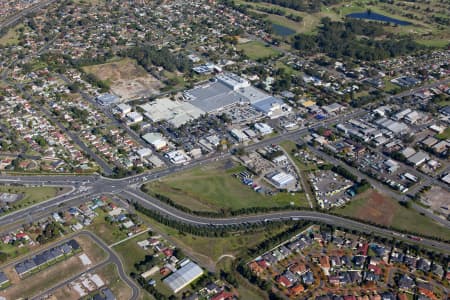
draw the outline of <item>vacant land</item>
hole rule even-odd
[[[369,190],[359,196],[343,207],[335,210],[335,212],[344,216],[348,216],[366,221],[368,221],[385,226],[389,226],[395,229],[402,230],[406,230],[417,233],[449,240],[450,234],[450,230],[442,226],[411,208],[404,207],[397,202],[373,190]]]
[[[145,255],[150,254],[150,252],[145,250],[137,245],[137,242],[144,240],[149,237],[147,234],[143,234],[131,239],[130,239],[113,247],[114,250],[120,255],[126,272],[128,273],[132,272],[136,272],[136,269],[134,268],[134,264],[144,259]]]
[[[12,186],[0,185],[0,193],[19,194],[19,199],[14,202],[9,204],[10,212],[20,208],[24,208],[31,205],[47,200],[56,196],[63,193],[67,192],[68,190],[67,188],[47,187],[32,187]]]
[[[204,237],[183,233],[175,229],[157,222],[154,220],[142,214],[138,213],[140,217],[148,223],[156,231],[164,236],[187,255],[192,258],[204,267],[210,270],[221,268],[225,265],[223,259],[232,259],[232,257],[236,257],[248,259],[248,250],[270,237],[275,235],[287,229],[287,225],[276,229],[262,229],[259,231],[246,234],[245,233],[239,234],[237,233],[227,237]],[[231,255],[225,258],[221,257],[224,255]]]
[[[243,51],[246,56],[253,60],[262,59],[266,58],[273,57],[279,54],[279,52],[278,52],[268,45],[265,45],[264,43],[257,41],[252,41],[250,42],[244,43],[237,46],[238,49]]]
[[[117,299],[130,299],[132,292],[131,288],[123,281],[120,278],[118,274],[117,267],[115,264],[110,264],[102,268],[95,272],[105,281],[105,283],[113,292]]]
[[[450,127],[447,127],[443,133],[437,135],[436,137],[443,140],[448,139],[450,139]]]
[[[115,223],[116,224],[111,224],[105,220],[108,214],[101,210],[102,209],[97,209],[98,216],[94,219],[92,223],[89,227],[89,229],[102,239],[103,239],[105,243],[110,244],[121,240],[127,237],[127,233],[121,229],[119,224]]]
[[[97,78],[110,84],[112,92],[118,95],[123,99],[128,100],[144,97],[156,94],[163,86],[160,81],[145,71],[134,59],[124,59],[118,60],[103,64],[83,67],[83,70],[87,73],[94,74]]]
[[[308,205],[304,194],[279,193],[273,196],[265,195],[255,192],[249,187],[241,183],[233,174],[243,171],[243,167],[238,166],[230,161],[195,168],[191,170],[150,183],[145,186],[153,195],[160,194],[167,196],[175,202],[196,211],[218,211],[222,209],[236,210],[238,209],[256,207],[278,207],[290,205],[292,201],[294,205],[303,207]]]
[[[438,186],[432,186],[432,188],[424,194],[421,198],[421,202],[430,207],[433,211],[441,213],[445,215],[449,215],[450,203],[450,192]]]
[[[17,45],[19,42],[19,35],[20,31],[25,31],[26,27],[22,24],[19,24],[14,27],[9,29],[6,34],[0,37],[0,46],[10,46]]]
[[[62,281],[84,271],[90,267],[82,265],[78,256],[81,254],[77,254],[63,261],[58,262],[39,272],[20,280],[12,265],[3,270],[11,281],[12,286],[5,290],[0,292],[0,295],[8,299],[15,299],[31,297],[40,293],[48,289]],[[90,238],[84,236],[80,236],[75,238],[79,243],[82,248],[84,253],[91,259],[93,266],[105,258],[105,254],[102,249],[97,246]]]

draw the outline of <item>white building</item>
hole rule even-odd
[[[273,128],[268,125],[264,123],[256,123],[254,126],[256,130],[260,132],[261,135],[268,135],[272,133],[273,133]]]
[[[144,158],[152,155],[152,153],[151,149],[147,148],[142,148],[136,151],[137,155],[142,159]]]
[[[186,154],[184,150],[176,150],[165,154],[164,156],[168,158],[172,164],[184,164],[190,161],[190,157]]]
[[[185,265],[163,280],[164,284],[166,284],[175,294],[191,283],[195,280],[203,275],[203,271],[198,265],[193,262],[190,262]]]
[[[145,141],[153,146],[157,151],[162,149],[166,147],[167,146],[167,142],[164,138],[160,133],[148,133],[141,137],[145,140]]]
[[[231,136],[237,140],[239,142],[243,142],[248,140],[248,136],[246,135],[245,134],[242,130],[235,128],[230,131]]]
[[[120,103],[122,104],[118,104],[117,107],[118,111],[122,114],[125,115],[131,112],[132,111],[132,107],[129,105],[125,103]]]
[[[278,172],[269,178],[272,183],[278,188],[283,189],[287,188],[290,186],[295,184],[296,180],[294,176],[290,174],[283,172]]]
[[[419,166],[425,162],[430,159],[429,155],[426,153],[422,151],[419,151],[407,159],[407,161],[417,167],[418,166]]]
[[[129,112],[126,116],[129,121],[129,123],[133,123],[132,124],[141,122],[143,121],[143,117],[140,113],[136,112]]]

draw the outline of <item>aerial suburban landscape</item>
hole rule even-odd
[[[4,0],[0,2],[0,299],[166,300],[254,300],[302,299],[325,300],[450,300],[450,0]]]

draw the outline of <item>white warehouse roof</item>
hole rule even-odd
[[[273,183],[278,187],[280,188],[284,188],[293,183],[296,181],[295,177],[290,174],[288,174],[284,172],[280,172],[278,173],[277,173],[270,178]]]
[[[193,262],[190,262],[185,265],[162,281],[175,293],[176,293],[188,285],[196,279],[203,275],[203,271],[198,265]]]

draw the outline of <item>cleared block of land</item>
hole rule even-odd
[[[17,45],[19,42],[19,31],[21,30],[25,30],[29,27],[25,27],[23,24],[19,24],[14,27],[9,29],[6,34],[5,34],[1,37],[0,38],[0,46],[8,46]]]
[[[186,233],[182,233],[175,229],[157,222],[154,220],[140,213],[137,214],[159,233],[164,233],[165,237],[177,247],[181,249],[188,256],[192,258],[202,266],[211,270],[224,267],[224,263],[220,263],[225,259],[232,259],[229,257],[226,258],[222,255],[228,255],[238,257],[247,257],[247,250],[259,244],[268,238],[286,230],[289,226],[282,226],[279,228],[269,229],[265,229],[247,234],[243,233],[237,233],[227,237],[206,237],[196,236]],[[116,247],[113,249],[120,251]]]
[[[92,223],[89,227],[89,230],[93,232],[102,239],[108,244],[112,244],[113,243],[121,240],[127,237],[127,233],[121,229],[118,223],[111,224],[104,219],[109,215],[98,208],[97,210],[98,216],[94,219]]]
[[[12,265],[3,270],[10,280],[12,285],[8,288],[0,292],[0,296],[10,299],[28,298],[38,294],[56,285],[62,281],[86,270],[88,267],[83,266],[78,256],[82,253],[85,253],[91,260],[94,265],[98,263],[105,258],[106,253],[89,238],[84,236],[80,236],[75,238],[82,248],[82,252],[74,255],[62,261],[58,262],[39,272],[20,280]],[[59,242],[54,244],[57,245],[61,243]]]
[[[242,44],[240,44],[236,47],[240,50],[243,50],[245,54],[246,55],[251,59],[255,60],[257,59],[261,59],[271,57],[278,55],[279,52],[267,45],[267,47],[264,43],[257,41],[251,41],[253,42],[249,42]]]
[[[422,203],[430,207],[433,211],[438,212],[445,214],[449,214],[450,206],[450,192],[438,186],[432,186],[432,188],[424,194],[421,198]]]
[[[373,190],[369,190],[352,200],[343,207],[335,210],[338,214],[351,217],[365,221],[369,221],[378,224],[400,230],[405,230],[425,235],[449,240],[450,234],[450,230],[444,227],[425,216],[422,215],[413,209],[404,207],[397,202]]]
[[[109,287],[117,299],[130,299],[132,292],[128,285],[121,280],[118,274],[117,269],[115,265],[111,263],[92,272],[98,275],[105,282],[105,286]],[[53,294],[56,299],[73,300],[79,299],[79,295],[76,290],[70,286],[65,286],[57,290]]]
[[[160,81],[148,73],[133,59],[123,59],[103,64],[82,67],[86,73],[94,74],[97,78],[110,84],[111,90],[114,94],[119,95],[121,98],[126,100],[144,97],[156,94],[163,85]]]
[[[236,210],[245,208],[260,207],[280,207],[290,205],[292,201],[296,206],[308,206],[304,193],[297,193],[293,195],[289,193],[281,192],[273,196],[266,195],[253,191],[251,187],[245,185],[232,175],[241,172],[245,169],[230,162],[222,162],[214,164],[195,168],[186,172],[179,173],[175,176],[170,176],[160,180],[149,183],[145,186],[151,195],[160,194],[168,197],[173,201],[194,211],[220,211],[220,209],[225,209]]]

